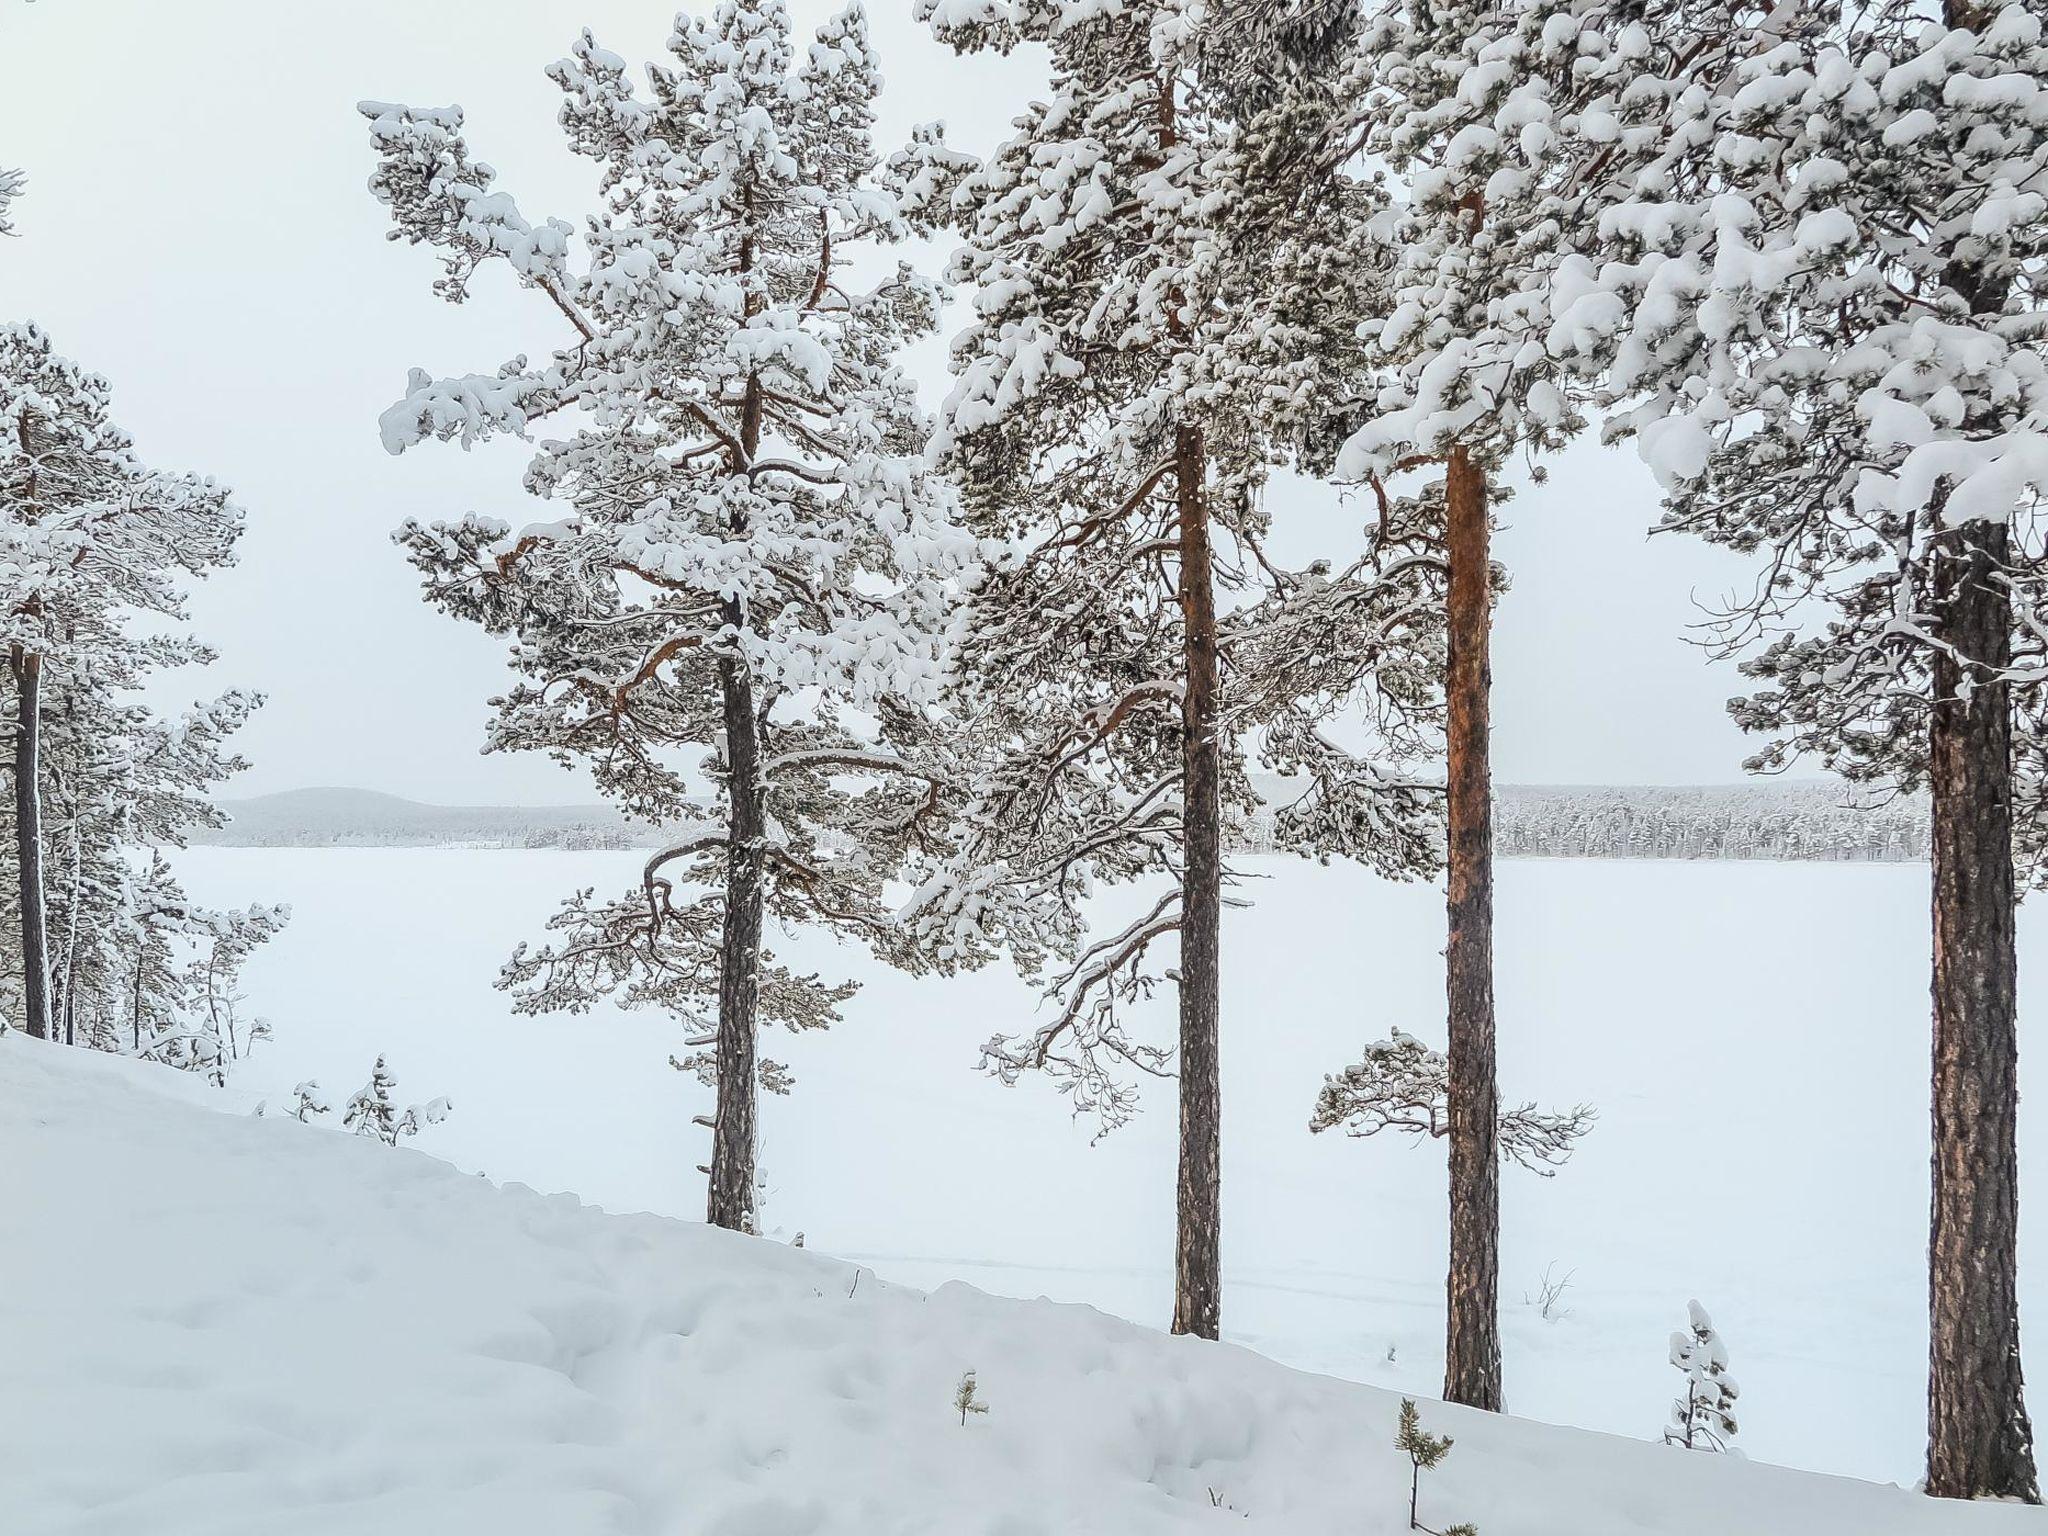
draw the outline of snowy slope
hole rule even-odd
[[[1248,1530],[1377,1536],[1406,1529],[1405,1465],[1390,1445],[1397,1397],[1294,1371],[1239,1349],[1171,1339],[1081,1307],[994,1299],[955,1284],[925,1296],[824,1256],[655,1217],[624,1217],[464,1175],[427,1155],[245,1112],[169,1072],[10,1038],[0,1045],[0,1506],[9,1535],[221,1536],[418,1530],[441,1536],[577,1536],[606,1532],[764,1536],[879,1536],[900,1531],[1011,1536]],[[1426,1521],[1475,1520],[1484,1536],[1798,1532],[1806,1536],[2039,1530],[2039,1511],[1940,1505],[1904,1492],[1429,1405],[1424,1420],[1460,1441],[1424,1489]],[[991,1411],[962,1425],[949,1406],[956,1381],[973,1367]]]
[[[1560,1176],[1503,1175],[1503,1325],[1509,1406],[1526,1417],[1641,1438],[1659,1433],[1675,1381],[1665,1343],[1693,1296],[1713,1312],[1744,1389],[1741,1443],[1754,1460],[1909,1484],[1924,1456],[1928,948],[1925,869],[1903,864],[1522,860],[1501,867],[1497,951],[1503,1093],[1547,1105],[1592,1101],[1601,1122]],[[345,1098],[386,1052],[406,1103],[451,1094],[457,1113],[418,1144],[463,1167],[626,1212],[700,1216],[709,1090],[667,1065],[681,1032],[658,1011],[522,1017],[491,984],[514,940],[535,934],[566,891],[627,889],[640,875],[632,854],[359,850],[194,850],[180,860],[195,897],[219,905],[289,898],[293,926],[250,967],[251,1010],[274,1018],[278,1035],[238,1070],[237,1084],[280,1103],[308,1076]],[[854,951],[775,934],[774,948],[802,968],[863,981],[842,1027],[768,1045],[796,1071],[796,1092],[762,1103],[767,1226],[918,1288],[960,1279],[998,1294],[1086,1303],[1150,1327],[1171,1315],[1174,1084],[1146,1083],[1146,1113],[1098,1145],[1042,1081],[1006,1088],[973,1070],[980,1041],[1034,1019],[1038,996],[1003,967],[953,979],[896,975]],[[1309,1135],[1307,1118],[1319,1080],[1391,1026],[1442,1040],[1441,889],[1389,884],[1353,867],[1248,860],[1250,905],[1225,915],[1225,1338],[1295,1366],[1387,1388],[1433,1393],[1442,1379],[1445,1164],[1441,1143]],[[2048,1052],[2021,1060],[2023,1191],[2048,1190]],[[2024,1220],[2020,1302],[2030,1361],[2048,1346],[2048,1223]],[[2048,906],[2027,903],[2019,917],[2023,989],[2048,976]],[[1562,1320],[1544,1321],[1527,1301],[1547,1269],[1572,1279]],[[1163,991],[1135,1016],[1150,1039],[1172,1039],[1172,997]]]

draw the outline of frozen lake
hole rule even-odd
[[[1904,1483],[1918,1476],[1923,1423],[1927,1005],[1926,870],[1912,865],[1515,861],[1502,865],[1498,941],[1503,1096],[1546,1104],[1591,1101],[1601,1121],[1555,1180],[1504,1169],[1503,1291],[1509,1408],[1526,1416],[1655,1439],[1677,1378],[1664,1359],[1691,1296],[1712,1310],[1743,1388],[1741,1443],[1753,1458]],[[576,886],[627,887],[638,875],[635,854],[397,849],[195,850],[178,860],[193,895],[206,902],[291,901],[294,924],[250,969],[248,993],[278,1032],[236,1081],[279,1102],[300,1077],[346,1096],[386,1052],[403,1102],[450,1094],[457,1114],[413,1143],[471,1170],[619,1209],[699,1216],[708,1091],[667,1065],[681,1032],[659,1015],[517,1018],[491,984],[503,959]],[[1162,1327],[1169,1312],[1173,1166],[1171,1084],[1156,1084],[1140,1121],[1097,1145],[1042,1082],[1006,1089],[974,1072],[978,1043],[1030,1016],[1037,1000],[1006,968],[951,980],[895,977],[855,953],[800,939],[785,950],[825,972],[868,981],[832,1034],[763,1042],[799,1079],[794,1096],[763,1105],[764,1224],[915,1286],[961,1278],[990,1291],[1084,1303]],[[1444,1164],[1438,1146],[1307,1134],[1319,1080],[1394,1025],[1441,1044],[1441,896],[1346,869],[1254,859],[1248,908],[1225,917],[1225,1337],[1292,1364],[1419,1393],[1439,1388]],[[2029,1322],[2048,1306],[2042,1222],[2031,1221],[2022,1260]],[[2048,970],[2048,932],[2038,911],[2022,911],[2022,999]],[[1572,1277],[1560,1321],[1523,1304],[1549,1266]],[[2024,1189],[2048,1190],[2038,1116],[2023,1124]],[[1170,999],[1151,1022],[1170,1034]]]

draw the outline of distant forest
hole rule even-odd
[[[1693,787],[1631,786],[1501,786],[1496,790],[1495,851],[1501,857],[1712,859],[1902,862],[1925,860],[1928,842],[1927,806],[1914,796],[1857,803],[1850,787],[1834,781],[1761,781],[1751,784]],[[1267,851],[1273,846],[1273,812],[1251,818],[1236,840],[1247,851]],[[1270,800],[1281,801],[1286,786],[1260,786]]]
[[[1899,862],[1924,860],[1928,851],[1925,802],[1910,796],[1858,805],[1847,787],[1831,781],[1763,781],[1729,786],[1503,786],[1497,791],[1496,852],[1504,857],[1739,859]],[[315,789],[220,803],[232,819],[224,828],[194,831],[190,840],[198,845],[268,847],[444,847],[597,850],[653,847],[663,840],[658,829],[626,819],[606,805],[441,807],[368,791]],[[1231,841],[1239,853],[1273,851],[1273,813],[1269,809],[1233,827]],[[1284,802],[1288,785],[1276,780],[1259,786],[1271,801]]]

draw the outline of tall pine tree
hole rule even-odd
[[[787,970],[763,948],[764,919],[824,925],[914,963],[881,893],[933,806],[932,787],[900,755],[920,731],[918,704],[937,676],[950,580],[973,547],[951,527],[949,488],[922,465],[927,425],[892,355],[936,321],[937,290],[904,266],[868,290],[848,286],[848,256],[904,232],[870,146],[876,68],[857,6],[829,20],[798,59],[781,0],[726,0],[701,19],[680,18],[644,95],[587,33],[553,69],[569,146],[600,166],[601,209],[587,221],[578,264],[564,223],[529,224],[464,143],[460,110],[364,104],[380,162],[371,189],[392,211],[393,235],[443,251],[442,296],[460,302],[481,267],[500,262],[545,301],[564,333],[544,363],[516,359],[494,374],[436,381],[418,372],[382,427],[394,453],[429,437],[475,439],[557,419],[563,434],[538,444],[526,489],[562,504],[560,516],[519,528],[477,518],[400,533],[436,604],[509,639],[520,680],[497,704],[491,747],[540,751],[585,768],[631,814],[683,826],[621,898],[575,897],[553,923],[555,943],[516,955],[504,975],[529,1007],[579,1010],[604,993],[677,1013],[717,1087],[706,1218],[742,1230],[754,1222],[757,1081],[781,1089],[787,1073],[757,1055],[758,1026],[822,1027],[851,989]]]
[[[984,165],[965,167],[926,137],[916,177],[923,211],[963,237],[951,274],[974,288],[972,321],[956,342],[941,448],[983,532],[1011,551],[975,590],[954,703],[968,747],[955,853],[913,906],[924,938],[948,959],[997,945],[1047,981],[1053,1016],[1028,1034],[991,1039],[984,1062],[1004,1079],[1043,1070],[1108,1127],[1135,1108],[1134,1073],[1178,1074],[1179,1110],[1174,1331],[1216,1338],[1220,1325],[1220,988],[1225,822],[1255,808],[1247,767],[1256,757],[1300,786],[1279,816],[1288,845],[1406,872],[1433,867],[1435,793],[1406,769],[1435,717],[1436,562],[1391,529],[1346,565],[1285,571],[1267,558],[1261,491],[1277,449],[1269,414],[1293,382],[1277,316],[1227,230],[1251,147],[1205,91],[1200,19],[1177,5],[1010,7],[927,3],[923,13],[960,50],[1046,46],[1052,86]],[[1142,880],[1160,891],[1128,926],[1091,939],[1082,904],[1095,883]],[[1157,951],[1171,941],[1179,1030],[1171,1046],[1131,1033],[1126,1012],[1162,980]],[[1374,752],[1341,746],[1329,723],[1356,706],[1379,728]]]
[[[1809,757],[1860,783],[1931,793],[1933,1032],[1928,1491],[1951,1497],[2039,1497],[2020,1363],[2017,1300],[2016,864],[2042,847],[2043,638],[2048,626],[2042,499],[2048,479],[2048,374],[2041,290],[2048,263],[2048,59],[2039,6],[1948,1],[1939,19],[1904,1],[1854,10],[1778,8],[1750,18],[1714,77],[1657,91],[1617,92],[1597,128],[1626,145],[1633,196],[1601,223],[1602,241],[1558,274],[1552,349],[1603,371],[1617,433],[1632,432],[1667,489],[1667,524],[1762,559],[1754,595],[1728,611],[1720,639],[1758,689],[1733,707],[1739,723],[1772,739],[1751,765],[1769,771]]]

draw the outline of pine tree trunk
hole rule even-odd
[[[1179,1148],[1174,1333],[1216,1339],[1220,1329],[1220,1124],[1219,995],[1221,880],[1222,876],[1217,632],[1209,522],[1204,498],[1205,444],[1201,429],[1183,426],[1176,430],[1175,449],[1181,604],[1184,630],[1184,859],[1179,970]]]
[[[707,1196],[707,1221],[713,1225],[750,1233],[755,1230],[757,1119],[756,1041],[764,899],[765,825],[761,794],[758,722],[751,679],[742,660],[721,658],[719,668],[726,736],[729,813],[716,1058],[717,1094]],[[737,601],[727,601],[727,623],[737,626],[742,618]]]
[[[739,656],[721,656],[718,662],[726,745],[728,828],[716,1061],[717,1093],[707,1191],[707,1223],[751,1234],[755,1229],[758,1086],[756,1057],[761,939],[763,925],[766,823],[760,752],[761,719],[747,662]],[[758,377],[748,377],[741,409],[741,460],[732,468],[743,473],[760,449],[764,406]],[[731,597],[724,602],[724,624],[737,633],[747,621],[743,604]],[[751,270],[753,250],[751,236],[742,239],[739,266],[743,273]],[[753,205],[750,187],[744,201],[750,219]]]
[[[1935,652],[1930,738],[1933,981],[1932,1170],[1927,1492],[1943,1497],[2039,1499],[2022,1375],[2016,1287],[2018,1210],[2015,889],[2012,847],[2011,704],[2000,671],[2011,661],[2011,602],[1996,573],[2008,558],[2009,528],[1975,520],[1964,524],[1938,546],[1933,585],[1944,638],[1966,661]]]
[[[1492,962],[1493,894],[1489,723],[1491,590],[1488,508],[1484,470],[1463,447],[1452,450],[1447,466],[1446,549],[1449,567],[1447,704],[1448,934],[1445,952],[1448,1011],[1449,1262],[1447,1276],[1446,1400],[1495,1411],[1503,1407],[1498,1317],[1499,1215],[1498,1102]]]
[[[25,1027],[30,1036],[46,1039],[52,1036],[43,860],[40,783],[40,701],[42,657],[15,646],[9,662],[16,685],[17,709],[13,758]]]

